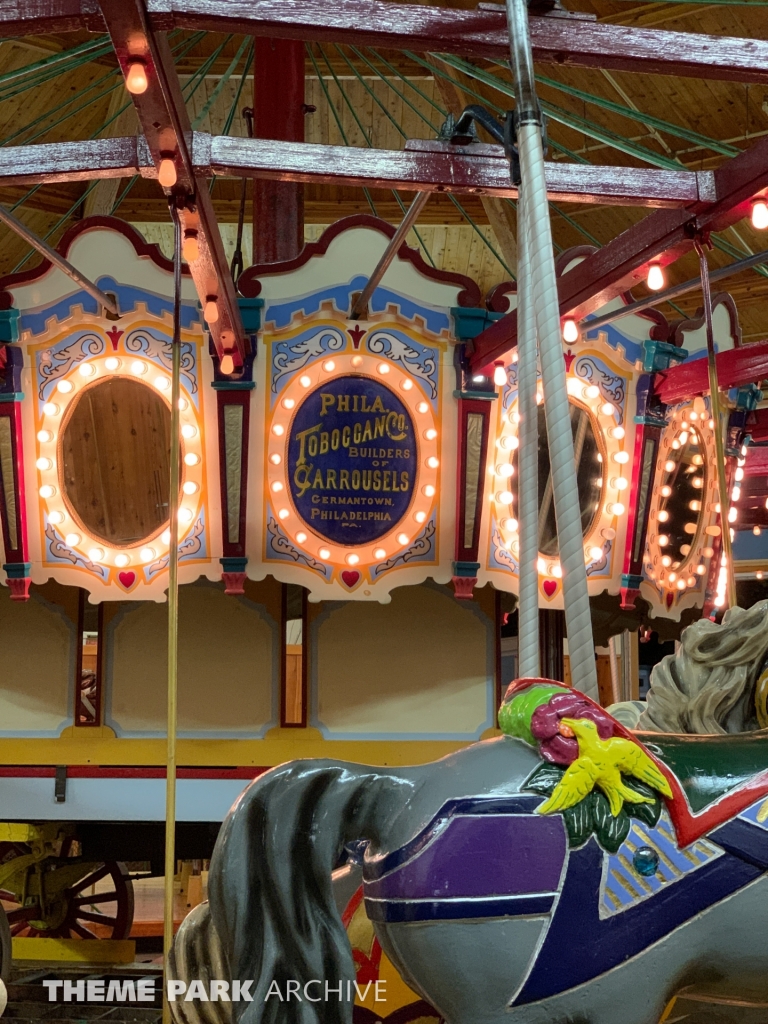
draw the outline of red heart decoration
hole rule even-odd
[[[121,585],[127,590],[132,587],[136,580],[136,573],[133,571],[121,571],[118,575],[118,579]]]
[[[553,596],[556,591],[557,587],[557,581],[552,579],[548,579],[543,581],[543,589],[546,596],[550,598]]]
[[[351,589],[356,585],[360,578],[360,574],[358,571],[350,570],[346,570],[341,573],[341,579],[347,587]]]

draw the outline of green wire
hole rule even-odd
[[[606,144],[612,148],[632,156],[646,163],[663,169],[678,170],[684,166],[679,160],[660,156],[645,148],[629,141],[616,133],[600,127],[587,119],[566,111],[556,105],[540,100],[541,108],[550,118]],[[512,98],[516,97],[512,86],[501,80],[495,75],[478,68],[471,63],[447,54],[434,55],[456,69]]]
[[[239,85],[229,112],[222,129],[221,135],[229,135],[249,69],[254,56],[255,48],[255,40],[251,40],[251,44],[241,76]],[[210,188],[210,192],[212,196],[218,178],[214,175],[211,181]]]
[[[462,205],[452,193],[448,193],[451,200],[463,216],[506,271],[515,279],[514,275],[501,256],[496,250],[490,241],[480,229]],[[384,103],[378,98],[337,44],[336,49],[364,87],[381,108],[400,134],[403,139],[408,140],[407,135],[396,120],[387,109]],[[419,239],[422,245],[425,244]]]
[[[192,128],[196,130],[208,114],[224,88],[230,79],[240,61],[242,55],[245,50],[251,41],[249,37],[245,37],[235,56],[199,114],[192,123]]]
[[[415,92],[424,99],[446,119],[448,115],[448,111],[443,108],[405,76],[374,49],[369,47],[369,51],[394,74],[398,77]],[[414,107],[413,109],[422,116],[418,110]],[[352,49],[356,51],[354,47],[349,47]]]
[[[361,122],[353,106],[334,71],[330,62],[321,45],[318,43],[318,48],[343,98],[359,128],[368,148],[374,148],[371,140],[363,127]],[[430,263],[435,267],[434,262],[428,249],[415,226],[412,229]],[[397,190],[392,189],[392,193],[402,212],[405,216],[406,211],[406,207]]]

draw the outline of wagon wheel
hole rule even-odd
[[[134,900],[132,883],[124,864],[117,862],[71,864],[61,860],[51,860],[44,862],[45,867],[66,867],[69,873],[74,866],[82,869],[82,876],[65,888],[56,888],[56,870],[46,870],[42,876],[48,884],[44,911],[37,899],[27,899],[22,906],[19,895],[5,890],[0,890],[0,899],[5,910],[13,937],[46,937],[92,939],[102,938],[124,939],[129,936],[133,922]],[[92,894],[87,891],[94,886],[98,887]]]

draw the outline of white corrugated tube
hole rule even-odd
[[[535,316],[530,269],[524,195],[522,193],[518,206],[518,361],[517,366],[519,427],[518,472],[519,600],[518,615],[519,677],[535,677],[540,675],[538,570],[538,413],[536,400],[537,382],[537,346]]]
[[[558,296],[555,275],[540,126],[529,123],[518,128],[518,146],[522,176],[521,193],[525,194],[525,221],[528,227],[528,252],[540,353],[550,460],[563,587],[566,626],[573,686],[597,700],[598,694],[594,647],[584,554],[581,516],[566,377],[562,346]]]

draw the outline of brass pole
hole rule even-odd
[[[730,532],[729,516],[730,500],[727,486],[723,432],[723,426],[720,403],[712,314],[712,309],[708,261],[703,247],[698,237],[694,243],[699,259],[706,328],[708,367],[712,417],[714,428],[719,498],[720,504],[720,518],[722,545],[722,553],[726,560],[727,581],[726,608],[736,605],[736,591]]]
[[[174,296],[173,321],[170,462],[169,522],[170,532],[169,549],[167,691],[166,817],[165,836],[163,959],[164,964],[163,1009],[163,1024],[171,1024],[171,1012],[167,997],[168,963],[173,940],[173,909],[175,862],[177,693],[178,643],[178,518],[180,471],[180,347],[181,267],[182,229],[177,208],[171,200],[170,209],[174,225]]]

